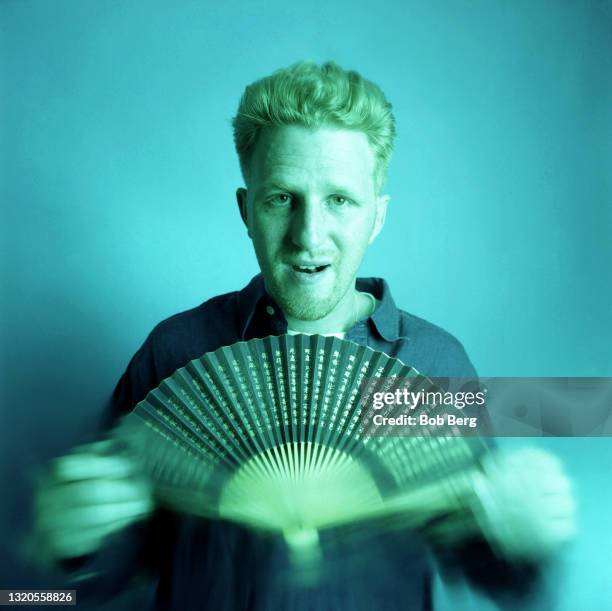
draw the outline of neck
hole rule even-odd
[[[290,329],[303,333],[314,334],[326,334],[347,331],[357,322],[371,314],[372,304],[371,298],[353,288],[347,292],[343,298],[331,312],[324,317],[316,320],[303,320],[287,317],[287,322]]]

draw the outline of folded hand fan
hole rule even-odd
[[[397,359],[349,341],[314,335],[285,335],[241,342],[210,352],[182,367],[148,394],[124,420],[119,433],[131,441],[153,483],[158,498],[178,510],[206,517],[233,520],[253,528],[283,533],[295,557],[314,553],[320,529],[356,524],[393,515],[412,516],[422,522],[454,508],[466,483],[466,472],[477,465],[486,445],[477,437],[463,437],[451,426],[444,435],[421,427],[419,435],[395,435],[393,430],[373,427],[372,392],[408,385],[411,390],[435,390],[431,381]],[[421,405],[414,413],[427,409]]]

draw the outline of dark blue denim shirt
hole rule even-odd
[[[255,610],[272,611],[309,610],[431,610],[431,553],[417,534],[408,530],[398,532],[360,531],[359,538],[323,535],[321,544],[327,560],[315,585],[297,585],[292,579],[286,548],[282,538],[260,535],[236,525],[179,516],[159,509],[150,520],[133,526],[110,538],[102,550],[79,568],[93,577],[78,584],[82,596],[88,591],[108,596],[125,588],[136,574],[148,574],[156,583],[156,608],[180,611],[202,609],[214,611]],[[280,309],[266,292],[262,278],[259,274],[241,291],[218,296],[193,309],[173,316],[157,325],[130,362],[114,392],[105,424],[109,427],[177,368],[209,351],[243,340],[287,333],[287,323]],[[372,293],[380,303],[371,317],[356,324],[347,333],[345,338],[399,358],[430,377],[472,377],[476,373],[460,342],[441,328],[397,308],[384,279],[358,279],[357,289]],[[490,591],[512,588],[529,576],[524,567],[512,567],[494,558],[484,541],[475,540],[449,555],[447,562],[457,564],[478,585]]]

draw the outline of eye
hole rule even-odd
[[[270,205],[279,207],[286,206],[290,204],[292,199],[290,195],[285,193],[280,193],[273,195],[267,200]]]
[[[331,203],[335,206],[340,207],[347,205],[349,202],[348,198],[345,197],[340,195],[333,195],[330,199]]]

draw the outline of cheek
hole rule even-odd
[[[272,254],[280,248],[283,242],[284,230],[283,224],[277,219],[270,219],[269,217],[257,218],[256,216],[251,230],[254,246],[259,253]]]
[[[344,251],[353,253],[357,255],[363,252],[367,247],[374,226],[375,216],[371,214],[363,215],[347,219],[338,226],[338,234],[342,243]]]

